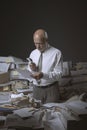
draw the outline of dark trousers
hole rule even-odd
[[[46,88],[39,88],[38,86],[34,86],[33,89],[33,95],[35,99],[43,101],[41,102],[43,103],[56,102],[58,102],[59,98],[59,89],[58,82],[54,83],[56,84],[51,85],[51,87],[46,87],[48,88],[44,87]]]

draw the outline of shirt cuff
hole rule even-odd
[[[41,72],[43,73],[43,79],[49,79],[49,75],[45,73]]]

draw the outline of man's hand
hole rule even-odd
[[[31,75],[31,76],[37,80],[41,79],[43,77],[43,73],[41,72],[35,72],[35,73]]]
[[[29,63],[30,68],[32,71],[36,71],[37,69],[36,64],[35,63],[31,63],[30,65]]]

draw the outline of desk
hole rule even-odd
[[[67,130],[87,130],[87,118],[83,118],[85,119],[81,119],[80,121],[72,121],[72,120],[67,122]]]

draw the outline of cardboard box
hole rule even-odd
[[[0,72],[0,84],[8,83],[10,80],[10,73],[8,72]]]

